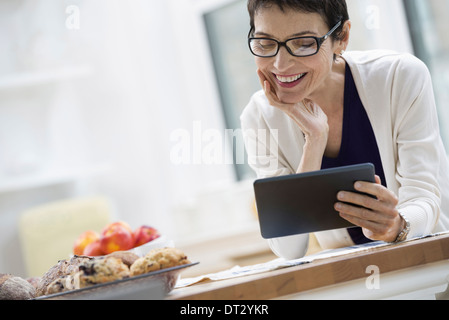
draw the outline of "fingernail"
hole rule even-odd
[[[344,192],[339,192],[337,196],[339,200],[340,199],[341,200],[345,198],[345,196]]]

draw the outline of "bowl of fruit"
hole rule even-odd
[[[174,247],[173,241],[169,240],[153,227],[145,225],[140,226],[133,231],[129,224],[123,221],[118,221],[110,223],[104,227],[101,233],[92,230],[88,230],[82,233],[75,241],[73,248],[73,254],[80,256],[102,256],[110,254],[117,251],[130,251],[141,257],[153,249],[168,247]]]

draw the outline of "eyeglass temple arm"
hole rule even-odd
[[[342,21],[340,21],[325,35],[325,39],[327,39],[334,31],[335,33],[335,31],[342,23]]]

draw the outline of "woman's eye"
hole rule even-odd
[[[276,43],[275,43],[271,41],[261,41],[259,44],[260,47],[265,50],[269,50],[274,48],[276,47]]]
[[[287,43],[291,51],[295,54],[299,56],[304,56],[314,54],[317,50],[317,43],[315,39],[302,38],[300,39],[295,39]]]
[[[315,46],[316,44],[316,42],[314,41],[310,41],[296,40],[298,41],[293,41],[291,44],[293,48],[298,49],[303,49],[301,48],[307,49]]]
[[[310,48],[315,45],[312,43],[305,43],[303,44],[302,44],[301,48]]]

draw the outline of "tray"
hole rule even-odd
[[[174,287],[178,279],[180,273],[187,268],[197,265],[199,262],[164,269],[145,274],[96,285],[85,288],[55,294],[37,297],[33,300],[123,300],[162,300]]]

